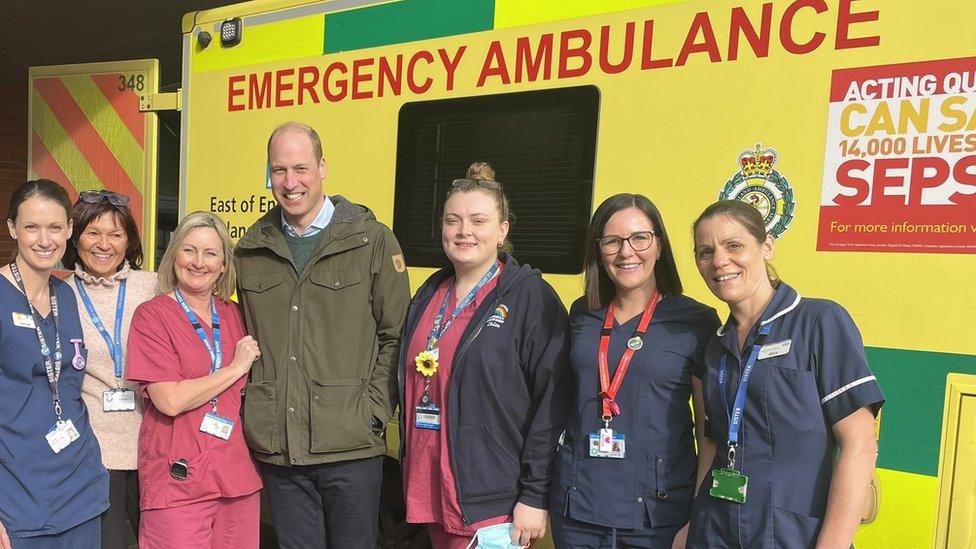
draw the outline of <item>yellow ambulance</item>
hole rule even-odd
[[[279,123],[295,120],[311,124],[322,136],[328,169],[325,191],[368,205],[401,240],[414,289],[441,263],[438,216],[447,187],[473,160],[491,161],[506,187],[516,217],[511,235],[518,258],[540,268],[567,304],[582,294],[582,249],[587,218],[600,201],[620,191],[651,196],[665,216],[687,293],[723,311],[694,269],[690,224],[703,207],[721,197],[754,202],[779,240],[776,269],[804,295],[830,297],[847,307],[862,330],[869,360],[888,400],[878,427],[881,506],[877,520],[859,529],[857,548],[976,547],[976,414],[976,383],[964,374],[976,374],[976,36],[976,3],[971,0],[451,0],[257,0],[185,16],[181,90],[159,93],[154,62],[34,69],[31,74],[32,173],[140,195],[147,247],[167,236],[155,226],[155,111],[179,111],[179,214],[202,209],[220,214],[235,238],[273,205],[266,163],[266,136]],[[72,117],[88,122],[95,137],[79,140],[69,136]],[[78,112],[63,114],[61,100],[74,97]],[[89,160],[106,154],[112,150],[117,166]]]

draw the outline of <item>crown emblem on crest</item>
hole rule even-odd
[[[753,206],[761,213],[767,232],[776,238],[780,237],[793,220],[796,203],[793,190],[786,178],[773,167],[778,160],[779,156],[776,150],[770,147],[763,148],[758,142],[755,147],[741,151],[737,158],[739,171],[734,174],[726,183],[719,195],[720,200],[738,200]]]
[[[739,154],[738,159],[741,174],[744,178],[749,179],[758,177],[767,178],[773,171],[773,166],[778,159],[778,154],[774,149],[770,148],[761,149],[759,144],[757,143],[754,149],[748,149],[744,150]]]

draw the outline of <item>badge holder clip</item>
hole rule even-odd
[[[747,496],[748,477],[735,469],[735,445],[729,444],[728,467],[721,469],[715,469],[711,471],[712,479],[712,486],[708,493],[713,497],[740,504],[745,504]]]

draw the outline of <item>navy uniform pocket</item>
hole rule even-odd
[[[653,528],[686,523],[689,520],[691,513],[693,484],[688,482],[686,458],[664,455],[652,457],[653,475],[653,483],[650,487],[650,491],[644,499],[647,517]]]
[[[773,526],[773,546],[778,547],[802,548],[804,547],[811,548],[815,547],[823,519],[800,514],[773,506],[772,510]]]
[[[823,414],[815,374],[810,371],[774,365],[770,370],[765,393],[765,401],[770,429],[772,448],[772,504],[801,516],[817,517],[823,515],[829,486],[829,471],[832,460],[831,439]]]
[[[459,498],[469,501],[476,501],[516,494],[520,468],[518,460],[511,451],[504,447],[488,425],[481,424],[470,426],[458,427],[456,433],[456,442],[454,446],[456,475],[464,481],[459,483]]]

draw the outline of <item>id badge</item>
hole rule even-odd
[[[103,411],[107,412],[126,411],[135,411],[135,392],[130,389],[111,389],[103,392]]]
[[[20,327],[32,329],[36,328],[33,316],[32,315],[19,312],[12,312],[12,319],[15,326]]]
[[[712,486],[709,492],[710,495],[717,498],[742,504],[746,502],[747,493],[748,477],[737,471],[726,469],[714,469],[712,472]]]
[[[53,426],[45,436],[49,445],[56,455],[58,453],[80,437],[80,435],[70,419],[58,422]]]
[[[415,427],[420,429],[435,430],[440,430],[441,424],[441,415],[439,407],[432,403],[424,405],[418,405],[415,409]]]
[[[207,412],[204,417],[200,427],[200,431],[225,440],[229,439],[234,426],[234,422],[228,418],[220,415],[214,412]]]
[[[602,458],[623,459],[625,456],[625,435],[618,433],[612,434],[608,450],[601,450],[602,441],[601,433],[594,432],[589,434],[589,457]]]

